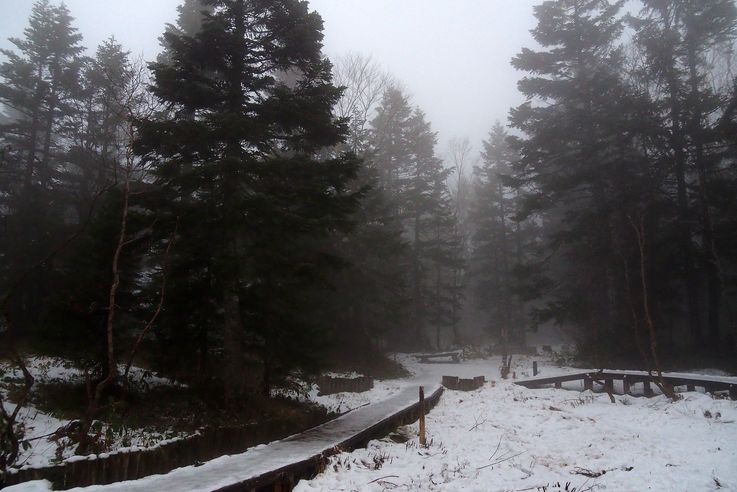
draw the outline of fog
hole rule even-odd
[[[452,137],[467,137],[478,150],[495,120],[506,121],[508,110],[523,101],[515,86],[520,75],[508,62],[522,47],[534,44],[529,31],[535,24],[532,8],[538,0],[310,0],[310,8],[320,13],[324,22],[325,54],[329,57],[353,52],[372,57],[404,85],[416,104],[423,108],[435,128],[442,150]],[[66,4],[76,20],[75,24],[84,36],[86,46],[93,47],[112,35],[133,54],[141,54],[150,61],[161,50],[158,41],[164,24],[174,22],[178,0],[67,0]],[[0,0],[0,47],[9,48],[8,36],[21,36],[32,4],[32,0]]]
[[[108,484],[122,477],[133,480],[104,490],[431,490],[630,490],[727,489],[736,484],[737,340],[737,0],[50,0],[0,0],[0,488],[36,479],[33,490]]]

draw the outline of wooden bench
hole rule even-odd
[[[446,352],[444,353],[422,354],[415,354],[414,356],[418,362],[423,363],[432,363],[445,362],[460,363],[460,352]],[[450,361],[436,360],[439,359],[445,359],[450,357]]]

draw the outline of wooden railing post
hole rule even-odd
[[[593,382],[591,376],[587,373],[584,377],[584,391],[589,390],[593,390]]]
[[[613,379],[605,379],[604,382],[604,391],[609,394],[613,394],[614,388],[613,383]]]
[[[424,386],[419,386],[419,413],[420,411],[419,420],[419,442],[421,446],[426,447],[427,445],[426,436],[425,415]]]
[[[643,387],[645,396],[649,396],[647,397],[653,396],[653,391],[650,384],[650,380],[649,379],[645,379],[644,381],[643,379]]]
[[[538,372],[538,365],[537,361],[533,361],[533,376],[537,376]]]

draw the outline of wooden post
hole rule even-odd
[[[730,384],[729,389],[729,394],[731,399],[733,400],[737,400],[737,385],[734,384]]]
[[[554,383],[554,387],[557,389],[561,389],[562,388],[562,384],[561,381],[557,381]]]
[[[427,446],[426,437],[425,414],[424,391],[424,387],[420,385],[419,390],[419,409],[420,413],[419,418],[419,442],[421,446],[425,447]]]
[[[629,380],[625,374],[623,377],[623,393],[628,396],[631,392],[631,385]]]
[[[584,391],[587,390],[593,390],[593,382],[591,378],[587,373],[584,377]]]
[[[537,361],[533,361],[533,376],[537,376],[538,372],[538,365]]]
[[[646,379],[644,380],[643,381],[643,387],[645,396],[649,396],[647,397],[653,396],[653,391],[650,384],[650,380]]]
[[[604,382],[604,391],[609,394],[613,394],[613,388],[614,390],[613,383],[613,379],[605,379]]]

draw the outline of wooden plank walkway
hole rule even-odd
[[[176,469],[166,474],[101,486],[70,489],[81,492],[146,491],[169,491],[173,492],[198,491],[289,491],[301,478],[309,478],[320,472],[331,455],[365,446],[370,440],[383,437],[399,426],[414,422],[419,416],[418,386],[412,385],[386,400],[361,408],[307,431],[267,445],[259,446],[240,454],[221,457],[198,466],[190,466]],[[427,387],[425,402],[426,411],[432,408],[439,400],[444,388],[436,383]]]
[[[556,388],[561,388],[563,382],[582,381],[584,390],[592,390],[595,383],[599,383],[605,391],[614,392],[614,381],[622,381],[623,394],[632,394],[632,389],[635,384],[642,384],[644,394],[649,397],[654,393],[652,387],[659,380],[658,375],[640,371],[606,371],[590,371],[551,377],[543,377],[517,381],[516,384],[532,389],[552,386]],[[669,373],[663,373],[663,380],[674,387],[686,387],[687,391],[694,391],[698,387],[703,388],[706,393],[727,392],[732,400],[737,400],[737,378],[729,378]]]

